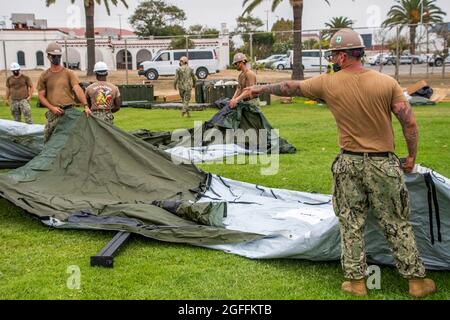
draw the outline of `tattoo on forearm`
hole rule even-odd
[[[301,96],[300,86],[300,82],[296,81],[287,81],[277,84],[267,85],[262,87],[262,92],[267,93],[269,93],[278,96],[292,97],[295,96]]]
[[[402,127],[403,133],[407,144],[409,155],[415,158],[417,153],[417,148],[419,135],[417,126],[414,114],[413,114],[411,106],[406,102],[402,102],[404,103],[397,104],[394,109],[394,112],[398,119]]]

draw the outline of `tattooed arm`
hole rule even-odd
[[[249,87],[244,89],[241,94],[233,100],[239,101],[250,98],[254,98],[258,97],[261,93],[269,93],[273,95],[280,96],[288,97],[301,96],[300,85],[300,81],[287,81],[276,84],[272,84],[260,86],[255,86]]]
[[[406,159],[406,163],[403,165],[403,169],[407,174],[413,170],[416,159],[418,142],[418,137],[419,137],[417,125],[416,120],[411,107],[408,102],[398,102],[392,106],[392,111],[396,116],[400,123],[402,127],[404,136],[407,144],[408,152],[409,153]]]

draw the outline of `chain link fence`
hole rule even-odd
[[[216,35],[183,35],[179,36],[142,38],[130,37],[120,39],[109,37],[95,38],[95,61],[104,60],[112,70],[125,70],[124,83],[128,84],[129,72],[138,70],[142,62],[154,59],[162,49],[185,49],[188,56],[190,50],[202,48],[213,48],[219,61],[219,69],[230,67],[233,55],[237,52],[243,52],[247,54],[254,68],[290,73],[292,68],[294,43],[293,44],[294,33],[298,32],[302,33],[302,64],[306,76],[325,72],[328,64],[323,54],[328,48],[330,38],[336,30],[330,29],[311,29],[313,30],[265,32],[257,31],[244,33],[240,32]],[[450,61],[448,50],[450,39],[450,23],[437,24],[399,25],[387,28],[381,27],[376,28],[354,27],[361,35],[366,45],[366,56],[364,61],[367,66],[398,78],[399,76],[422,77],[438,76],[445,78],[449,76],[448,72]],[[49,68],[49,64],[45,51],[47,44],[55,40],[63,47],[63,62],[66,67],[83,71],[87,69],[87,39],[71,36],[56,29],[47,30],[19,31],[13,30],[0,32],[0,69],[4,70],[6,77],[11,62],[18,62],[23,68],[28,70]],[[411,45],[410,32],[416,32],[415,43]]]

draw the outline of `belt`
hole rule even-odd
[[[65,106],[60,106],[61,109],[66,110],[74,107],[74,105],[63,105]]]
[[[111,109],[91,109],[92,112],[111,112]]]
[[[342,153],[345,154],[361,156],[367,155],[369,157],[389,157],[391,153],[389,152],[356,152],[344,150],[343,149]]]

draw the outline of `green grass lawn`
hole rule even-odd
[[[252,260],[218,251],[190,246],[159,242],[141,237],[135,237],[116,258],[114,269],[90,268],[89,257],[95,254],[110,240],[114,233],[101,231],[56,230],[48,228],[32,217],[4,200],[0,200],[0,299],[354,299],[340,291],[342,276],[339,262],[324,263],[295,260]],[[203,164],[202,169],[231,178],[274,187],[329,194],[331,190],[331,178],[330,165],[338,151],[336,128],[333,118],[325,106],[304,105],[300,101],[293,105],[274,105],[262,109],[273,126],[279,129],[282,136],[297,147],[298,151],[295,155],[280,155],[280,170],[276,175],[264,176],[260,174],[260,165],[245,165]],[[441,104],[437,106],[415,108],[420,134],[419,162],[445,175],[450,177],[450,104]],[[194,121],[203,121],[209,119],[215,111],[192,112],[192,119],[181,118],[179,111],[123,109],[116,116],[115,124],[126,131],[143,128],[162,131],[192,127]],[[382,289],[369,292],[369,299],[409,299],[406,280],[401,279],[394,268],[382,267]],[[436,280],[440,291],[430,298],[438,299],[450,299],[450,274],[446,272],[429,272],[430,277]],[[66,268],[74,265],[79,266],[81,273],[81,286],[79,290],[68,289],[67,281],[70,276]],[[405,156],[406,149],[399,124],[394,119],[398,156]],[[32,108],[35,123],[45,123],[44,109]],[[0,104],[0,119],[11,119],[9,109]]]

